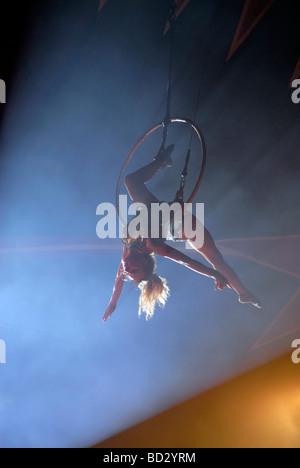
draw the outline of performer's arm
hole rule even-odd
[[[103,317],[103,321],[106,322],[107,319],[110,318],[114,311],[115,311],[122,292],[126,275],[124,271],[123,263],[121,262],[117,275],[114,287],[112,296],[108,307]]]
[[[224,276],[220,273],[214,269],[206,266],[200,262],[193,259],[184,254],[183,253],[164,243],[158,242],[152,242],[151,246],[155,254],[157,254],[174,261],[198,273],[211,278],[215,279],[215,289],[223,289],[228,286],[228,282]]]

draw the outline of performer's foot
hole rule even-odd
[[[247,292],[245,293],[240,295],[239,298],[239,302],[243,304],[252,304],[253,306],[258,308],[261,309],[263,308],[261,301],[259,301],[251,292]]]
[[[175,145],[173,144],[169,146],[164,150],[160,151],[156,157],[154,158],[155,160],[161,162],[160,169],[163,169],[167,167],[172,167],[173,163],[173,161],[171,157],[172,152],[174,151]]]

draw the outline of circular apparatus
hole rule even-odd
[[[199,128],[195,123],[188,119],[180,118],[170,118],[168,124],[176,123],[185,124],[189,126],[197,136],[198,140],[200,141],[202,150],[201,153],[201,166],[197,180],[197,181],[189,197],[184,203],[191,203],[195,196],[199,188],[201,182],[203,178],[206,162],[206,147],[205,140],[203,134]],[[116,193],[116,205],[118,214],[121,222],[124,227],[125,223],[121,215],[120,210],[119,202],[120,190],[125,171],[134,154],[141,144],[153,133],[157,130],[165,125],[165,122],[161,122],[153,127],[142,136],[136,143],[131,150],[126,159],[123,165],[118,181]]]

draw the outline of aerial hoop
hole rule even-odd
[[[185,203],[191,203],[195,196],[198,190],[204,174],[206,162],[206,145],[203,133],[195,123],[188,119],[178,118],[170,118],[168,123],[182,123],[188,125],[196,134],[201,144],[202,152],[201,158],[202,156],[201,166],[198,178],[195,186],[190,196]],[[131,150],[126,159],[123,165],[118,181],[116,193],[116,205],[119,218],[123,226],[126,224],[123,219],[120,212],[119,201],[120,190],[124,174],[127,167],[134,154],[139,147],[145,140],[148,137],[153,133],[160,128],[165,126],[166,122],[163,121],[152,128],[148,131],[139,139]]]

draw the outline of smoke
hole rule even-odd
[[[164,117],[164,105],[168,44],[161,34],[165,21],[165,8],[160,1],[133,0],[128,10],[123,0],[104,8],[98,24],[95,20],[94,2],[56,2],[40,8],[19,65],[6,111],[1,140],[1,247],[9,250],[1,254],[1,301],[0,338],[6,342],[7,363],[1,366],[1,418],[5,430],[1,435],[1,447],[87,446],[157,413],[194,394],[203,391],[280,353],[287,344],[279,341],[270,348],[251,353],[251,347],[296,288],[298,280],[241,258],[225,257],[245,282],[266,305],[263,313],[240,305],[234,291],[214,292],[214,282],[165,259],[158,258],[158,274],[167,278],[172,295],[165,309],[157,311],[154,319],[148,322],[138,318],[138,291],[125,286],[117,311],[106,324],[100,322],[109,301],[120,259],[115,244],[101,256],[98,249],[48,250],[47,255],[18,251],[18,247],[41,245],[80,245],[84,237],[89,245],[101,246],[96,234],[96,207],[103,202],[114,203],[116,182],[125,157],[141,135]],[[240,10],[226,5],[217,0],[204,7],[202,2],[192,2],[177,22],[172,114],[193,118],[201,75],[201,96],[197,122],[205,134],[208,150],[208,160],[204,180],[194,201],[205,202],[205,224],[216,239],[295,234],[299,228],[298,208],[295,202],[298,182],[299,124],[297,109],[286,90],[289,62],[278,73],[279,67],[268,55],[269,42],[263,45],[255,38],[227,65],[225,61]],[[173,168],[160,173],[148,186],[162,200],[172,200],[178,187],[190,134],[189,128],[173,125],[168,140],[176,145]],[[129,171],[151,161],[160,145],[161,135],[158,131],[139,149],[128,167]],[[201,144],[194,139],[186,191],[191,191],[201,164]],[[268,35],[267,21],[259,34]]]

